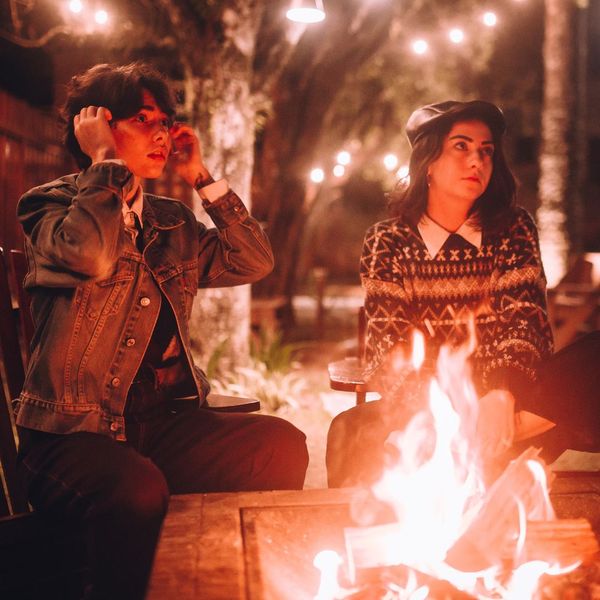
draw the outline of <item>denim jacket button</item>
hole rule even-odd
[[[120,427],[119,423],[117,422],[111,422],[110,426],[110,430],[113,432],[115,432],[119,431]]]
[[[142,297],[139,302],[141,306],[146,307],[150,304],[151,301],[150,298],[146,297]]]
[[[134,338],[128,338],[126,341],[126,345],[129,347],[131,347],[135,345],[136,341]]]
[[[119,387],[119,386],[121,383],[121,381],[119,377],[114,377],[111,381],[111,385],[114,387]]]

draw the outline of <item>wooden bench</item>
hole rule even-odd
[[[85,547],[81,531],[76,526],[47,519],[31,511],[17,470],[17,452],[18,438],[13,418],[12,403],[19,395],[22,388],[30,352],[29,345],[34,329],[29,308],[30,299],[22,284],[27,268],[25,256],[21,251],[12,250],[7,254],[0,247],[0,472],[0,597],[15,600],[22,598],[67,600],[80,599],[86,575]],[[254,399],[208,394],[209,409],[224,412],[250,412],[260,409],[260,402]]]

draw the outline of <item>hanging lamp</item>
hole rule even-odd
[[[325,13],[322,0],[300,0],[300,2],[294,2],[291,8],[287,11],[286,16],[291,21],[302,23],[316,23],[325,20]]]

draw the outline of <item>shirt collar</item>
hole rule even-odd
[[[124,201],[122,205],[122,209],[124,217],[130,211],[135,212],[139,219],[140,223],[142,222],[143,198],[143,192],[141,184],[137,190],[134,198],[130,205]]]
[[[418,229],[431,257],[435,257],[441,248],[452,233],[445,229],[430,218],[428,215],[424,214],[418,224]],[[481,230],[476,228],[473,219],[467,219],[459,228],[455,233],[477,248],[481,248],[482,238],[482,234]]]

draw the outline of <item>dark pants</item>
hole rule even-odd
[[[117,442],[105,436],[87,432],[59,435],[23,430],[20,463],[32,505],[39,511],[82,523],[88,545],[91,579],[86,598],[113,600],[136,600],[144,597],[160,529],[167,510],[170,494],[302,488],[308,460],[304,434],[288,422],[279,418],[260,415],[217,413],[201,409],[157,417],[147,422],[126,425],[128,442]]]
[[[595,452],[600,452],[600,330],[583,337],[555,354],[539,367],[537,385],[530,390],[527,398],[518,398],[517,402],[526,409],[554,422],[556,426],[547,432],[518,444],[513,450],[517,452],[531,446],[542,448],[542,456],[547,462],[551,462],[567,449]],[[328,434],[326,459],[329,487],[339,487],[346,485],[370,485],[380,478],[386,461],[394,459],[392,446],[384,443],[391,431],[402,430],[413,416],[408,410],[390,401],[382,400],[356,406],[336,416],[332,422]]]

